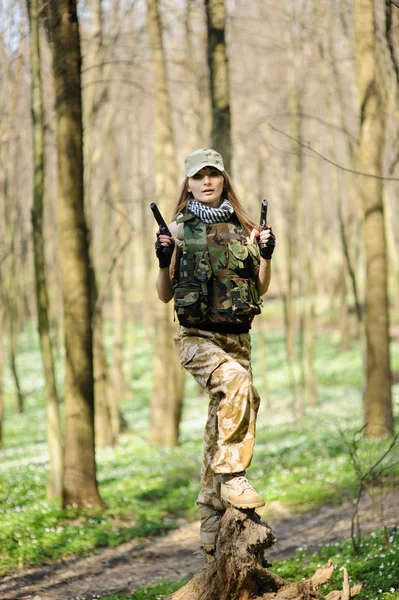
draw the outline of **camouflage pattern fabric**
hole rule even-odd
[[[211,166],[215,167],[220,171],[225,171],[222,156],[218,152],[213,149],[200,149],[191,153],[186,157],[185,162],[185,169],[187,177],[191,177],[205,166]]]
[[[198,503],[211,505],[218,510],[223,509],[220,499],[221,474],[242,472],[250,465],[254,447],[256,418],[260,401],[259,396],[252,382],[251,360],[251,346],[249,334],[223,334],[191,328],[182,327],[174,339],[182,367],[192,374],[201,387],[209,394],[210,399],[204,437],[204,453],[201,471],[201,482]]]
[[[255,281],[260,262],[260,258],[258,245],[250,241],[239,223],[225,222],[207,225],[190,213],[177,218],[179,232],[183,223],[184,238],[176,241],[179,247],[179,260],[174,273],[174,294],[176,314],[181,324],[188,327],[199,327],[203,324],[211,322],[250,323],[255,315],[260,313],[262,301],[258,294]]]

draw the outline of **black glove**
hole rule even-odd
[[[267,260],[271,260],[275,247],[276,243],[276,239],[274,234],[273,233],[271,227],[270,230],[270,236],[266,244],[259,244],[260,246],[260,253],[261,257]]]
[[[160,233],[157,233],[157,240],[155,246],[156,255],[159,261],[159,268],[165,268],[170,266],[171,260],[173,254],[174,248],[174,242],[172,239],[172,243],[167,246],[163,246],[159,238]]]

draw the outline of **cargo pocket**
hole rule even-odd
[[[199,303],[200,291],[195,289],[189,288],[175,288],[175,295],[174,293],[175,300],[175,304],[177,308],[183,308],[190,307],[195,310],[196,305]]]
[[[231,281],[232,312],[237,316],[247,316],[259,314],[261,311],[260,307],[261,303],[256,287],[256,285],[254,281],[250,279],[235,279]]]
[[[248,261],[249,265],[248,265],[253,276],[256,274],[259,268],[260,264],[260,255],[259,246],[256,244],[251,243],[247,245],[248,251]]]
[[[192,361],[196,353],[199,345],[194,342],[190,343],[190,336],[183,335],[180,331],[173,339],[175,346],[179,359],[181,367],[183,368]]]
[[[259,294],[256,284],[257,283],[253,280],[251,278],[248,282],[252,298],[252,301],[260,307],[263,303],[263,301]]]
[[[248,256],[248,250],[247,246],[240,244],[228,244],[228,268],[231,275],[236,275],[246,268],[246,263]]]
[[[180,355],[179,360],[180,358],[180,363],[182,368],[186,367],[193,359],[197,351],[197,347],[194,343],[193,345],[186,346]]]
[[[212,269],[210,261],[210,257],[208,252],[195,252],[195,260],[194,275],[196,279],[202,283],[209,281],[212,275]]]
[[[196,286],[192,284],[186,286],[180,285],[175,286],[174,291],[174,298],[176,314],[180,322],[188,327],[194,326],[203,320],[206,312],[206,307],[200,286]]]

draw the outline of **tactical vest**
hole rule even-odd
[[[260,313],[262,301],[257,291],[255,279],[259,268],[260,258],[258,245],[249,239],[239,222],[219,223],[208,225],[190,213],[178,216],[176,241],[177,249],[176,263],[173,280],[175,307],[176,314],[181,324],[188,327],[198,327],[202,324],[217,323],[250,323],[255,315]]]

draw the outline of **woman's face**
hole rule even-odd
[[[206,166],[196,173],[193,177],[189,177],[187,185],[189,193],[191,192],[195,200],[200,202],[210,207],[216,208],[220,206],[224,183],[224,179],[222,173],[216,168]]]

